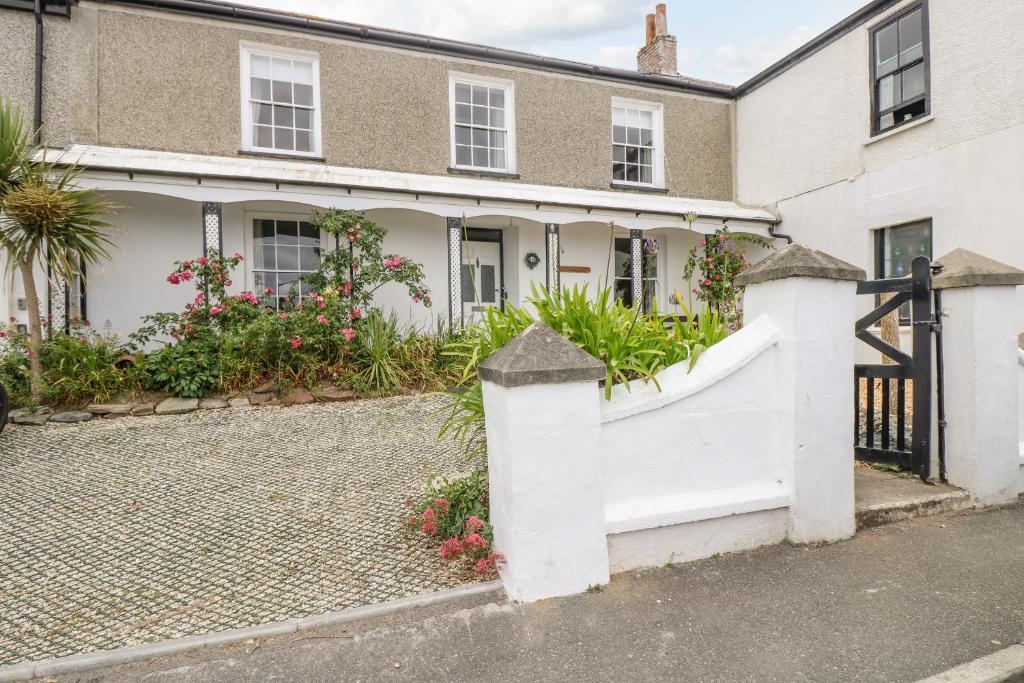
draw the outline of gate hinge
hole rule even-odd
[[[931,331],[936,332],[941,332],[942,330],[942,323],[940,322],[934,322],[930,324],[931,326]]]

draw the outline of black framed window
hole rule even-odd
[[[874,232],[875,248],[875,277],[879,279],[910,277],[913,259],[923,255],[932,258],[932,223],[930,218],[912,223],[880,229]],[[910,303],[900,307],[900,324],[910,324]]]
[[[872,59],[871,63],[872,83],[872,133],[878,135],[930,113],[929,85],[930,81],[927,6],[926,2],[921,2],[871,30]]]
[[[633,275],[632,242],[631,238],[618,238],[614,239],[614,293],[617,298],[622,300],[626,306],[633,306]],[[642,261],[642,311],[651,312],[654,306],[654,299],[657,294],[658,282],[658,250],[661,243],[656,239],[644,239],[643,244]]]

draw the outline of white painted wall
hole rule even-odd
[[[529,601],[583,590],[607,574],[746,549],[787,539],[804,544],[846,538],[854,533],[853,470],[850,458],[853,338],[845,333],[852,312],[854,283],[811,278],[794,278],[748,286],[745,313],[752,322],[703,354],[691,373],[686,362],[658,373],[658,386],[640,382],[614,387],[607,402],[596,383],[551,384],[506,388],[483,382],[492,512],[496,547],[507,554],[509,567],[501,576],[512,599]],[[595,549],[596,526],[607,540],[607,556]],[[563,569],[569,568],[580,578],[570,582]]]
[[[1019,475],[1018,494],[1024,494],[1024,349],[1017,348],[1018,368],[1017,375],[1018,397],[1018,405],[1019,419],[1018,424],[1019,452]]]
[[[932,117],[871,141],[868,25],[862,26],[740,99],[736,108],[736,198],[741,204],[774,207],[782,217],[781,229],[807,244],[874,272],[872,230],[929,217],[933,219],[934,255],[938,257],[960,246],[1024,269],[1024,232],[1019,229],[1024,208],[1024,170],[1024,59],[1016,46],[1024,25],[1024,2],[992,3],[987,0],[929,0]],[[1024,294],[1017,293],[1016,325],[1024,330]],[[864,314],[870,307],[870,297],[863,297],[857,312]],[[898,13],[906,2],[890,10]]]

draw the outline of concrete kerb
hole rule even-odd
[[[503,589],[500,581],[489,581],[421,595],[411,596],[383,603],[358,607],[302,618],[284,620],[255,626],[169,640],[155,643],[21,663],[0,667],[0,682],[21,681],[120,665],[201,649],[239,643],[252,639],[282,635],[383,616],[406,610],[454,601],[467,596],[499,592]]]
[[[920,681],[917,683],[997,683],[1013,681],[1019,681],[1024,673],[1024,645],[1016,644],[994,653],[953,668],[947,671]]]

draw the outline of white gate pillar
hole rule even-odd
[[[526,602],[583,592],[590,586],[609,583],[609,569],[599,443],[601,425],[598,380],[605,378],[606,366],[548,327],[535,323],[487,359],[479,368],[486,418],[490,511],[496,549],[507,555],[507,566],[500,573],[509,599]]]
[[[777,350],[778,388],[778,437],[785,452],[792,453],[781,474],[791,494],[788,538],[797,543],[836,541],[854,535],[855,527],[853,465],[853,402],[854,328],[856,317],[856,281],[865,279],[864,270],[823,253],[795,243],[777,251],[738,276],[736,283],[745,287],[743,311],[747,322],[767,314],[782,333]]]
[[[1024,284],[1024,272],[964,249],[959,248],[937,260],[944,268],[933,280],[933,288],[941,292],[946,435],[945,440],[946,473],[949,482],[970,492],[978,505],[996,505],[1017,500],[1019,457],[1017,370],[1016,286]]]

